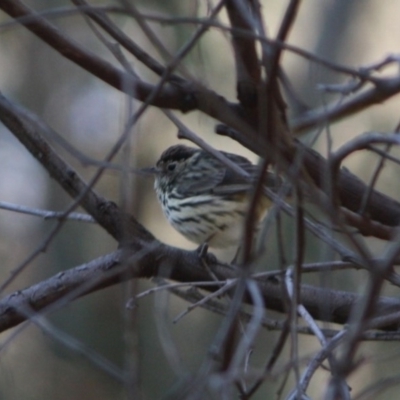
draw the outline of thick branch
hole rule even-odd
[[[52,129],[48,126],[34,114],[23,108],[9,101],[0,93],[0,119],[3,123],[18,139],[42,165],[48,172],[63,188],[72,198],[77,198],[85,193],[84,197],[80,201],[80,205],[111,235],[118,240],[122,240],[124,237],[132,235],[139,236],[144,240],[152,240],[153,236],[140,225],[133,217],[123,214],[115,204],[105,199],[89,189],[85,183],[73,169],[64,161],[59,156],[46,141],[44,137],[52,137]]]
[[[33,11],[18,0],[4,0],[0,2],[0,8],[9,15],[15,19],[22,18],[22,24],[33,33],[65,57],[106,82],[117,89],[134,96],[141,101],[146,101],[147,97],[154,91],[154,86],[134,78],[133,76],[118,69],[111,64],[96,55],[73,40],[67,37],[55,26],[39,15],[35,14]],[[151,103],[156,106],[182,110],[187,111],[191,108],[188,93],[177,86],[166,84]]]
[[[296,141],[292,144],[289,144],[281,149],[282,154],[291,164],[299,153],[302,155],[305,168],[317,186],[322,190],[326,190],[326,180],[327,172],[329,167],[326,159],[317,152],[307,147],[300,142]],[[338,178],[337,187],[341,205],[354,213],[358,213],[360,209],[364,206],[363,201],[364,196],[368,189],[367,185],[359,178],[346,169],[341,169]],[[378,191],[372,190],[369,202],[365,209],[365,215],[372,219],[384,225],[393,226],[398,226],[400,223],[400,203]],[[242,133],[223,125],[216,126],[216,132],[224,136],[228,136],[235,140],[262,157],[264,154],[268,154],[268,147],[266,143],[259,139],[255,141],[254,136],[241,134]],[[250,130],[246,133],[252,133]]]
[[[258,87],[261,77],[260,67],[256,49],[256,43],[254,38],[250,36],[245,37],[232,30],[232,44],[235,58],[237,85],[237,96],[239,100],[244,107],[254,107],[257,102],[257,95]],[[237,28],[252,33],[254,28],[254,23],[252,23],[251,11],[248,3],[234,0],[227,0],[226,5],[227,13],[233,28]]]
[[[20,291],[11,294],[0,301],[0,331],[6,330],[28,319],[36,312],[52,311],[79,297],[128,279],[137,278],[148,278],[154,276],[162,277],[182,282],[197,282],[212,281],[208,272],[202,265],[196,252],[186,251],[164,245],[155,241],[134,250],[126,248],[99,258],[88,263],[62,272],[44,281]],[[343,324],[347,322],[353,305],[362,298],[353,293],[303,285],[301,289],[300,300],[315,319]],[[268,309],[284,312],[285,306],[281,285],[275,281],[264,280],[259,282],[259,287],[265,303]],[[381,297],[377,303],[376,315],[382,316],[400,311],[400,299]],[[212,256],[208,261],[211,268],[218,278],[222,280],[237,278],[237,272],[229,267],[214,263]],[[203,290],[217,290],[218,284],[214,287],[204,286]],[[251,303],[249,294],[244,301]],[[392,320],[391,326],[386,329],[394,328]]]

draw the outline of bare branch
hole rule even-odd
[[[316,126],[324,125],[328,122],[335,122],[348,116],[362,111],[376,104],[380,104],[394,96],[400,92],[400,75],[393,78],[386,78],[376,79],[374,87],[366,90],[347,100],[342,101],[339,105],[336,103],[313,110],[308,111],[293,121],[291,125],[293,131],[299,133]]]
[[[33,208],[11,203],[0,201],[0,209],[2,209],[19,213],[41,217],[46,220],[55,219],[64,219],[77,221],[94,223],[95,221],[92,217],[86,214],[78,213],[69,213],[66,217],[64,212],[60,212]]]
[[[150,96],[154,89],[154,86],[138,80],[126,73],[116,68],[93,53],[83,47],[71,39],[67,38],[59,29],[42,17],[34,12],[18,0],[6,0],[1,2],[0,8],[18,21],[21,16],[23,25],[61,54],[94,75],[98,77],[117,89],[132,95],[133,94],[139,99],[144,101]],[[188,111],[191,107],[188,100],[190,97],[186,91],[182,91],[182,87],[166,85],[157,95],[152,104],[161,107],[175,108]]]
[[[232,28],[232,42],[235,58],[236,74],[237,84],[236,82],[237,97],[244,107],[254,107],[257,103],[258,91],[258,87],[261,77],[260,67],[255,45],[254,32],[254,25],[252,19],[251,2],[236,0],[227,0],[226,7]],[[251,34],[245,37],[241,35],[236,35],[236,29],[246,32]]]

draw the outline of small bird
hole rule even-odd
[[[201,149],[180,145],[174,145],[163,152],[155,167],[147,170],[155,175],[155,182],[154,187],[165,216],[173,227],[189,240],[200,245],[206,244],[214,248],[227,248],[233,246],[239,246],[243,230],[245,217],[249,207],[251,183],[227,167],[211,154]],[[241,167],[255,178],[258,167],[244,157],[232,153],[220,152],[226,157]],[[256,209],[257,223],[262,220],[271,204],[270,200],[262,195]],[[268,171],[266,185],[275,189],[279,183],[274,174]]]

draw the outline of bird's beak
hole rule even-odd
[[[142,174],[145,175],[149,175],[153,176],[158,174],[160,172],[158,168],[156,167],[148,167],[146,168],[142,168],[138,171]]]

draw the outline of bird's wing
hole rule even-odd
[[[220,167],[216,168],[212,166],[206,169],[204,168],[198,171],[193,173],[192,179],[188,180],[185,175],[179,185],[179,190],[182,194],[186,195],[198,195],[208,193],[220,184],[224,177],[225,173],[225,169]]]
[[[248,191],[251,187],[251,182],[241,176],[231,169],[224,166],[224,174],[219,184],[212,189],[213,193],[222,195],[226,194],[226,195],[244,192]],[[222,153],[232,161],[247,172],[252,176],[254,175],[257,169],[257,166],[253,165],[250,161],[243,157],[238,155],[227,153]]]
[[[251,163],[250,161],[243,157],[238,155],[227,153],[223,154],[233,161],[250,175],[250,181],[242,177],[230,169],[226,167],[224,176],[220,183],[212,191],[217,194],[231,194],[243,192],[250,190],[257,177],[259,170],[259,166]],[[265,181],[265,185],[275,191],[282,185],[282,180],[275,174],[267,170]]]
[[[246,191],[250,188],[250,184],[245,179],[241,177],[212,156],[213,155],[208,155],[208,163],[200,164],[198,171],[193,171],[193,178],[189,181],[184,176],[180,184],[180,191],[186,195],[198,195],[207,193],[226,194],[231,194]],[[251,173],[250,169],[256,168],[245,158],[234,154],[221,152],[229,159],[247,170]]]
[[[188,195],[196,195],[210,193],[222,195],[227,195],[245,192],[251,189],[252,183],[239,175],[211,156],[209,168],[200,169],[198,174],[194,174],[193,180],[189,181],[185,180],[181,182],[180,188],[182,193]],[[252,176],[256,175],[258,167],[244,157],[234,154],[222,152],[225,156],[242,168]],[[268,172],[267,185],[272,186],[276,181],[273,174]]]

